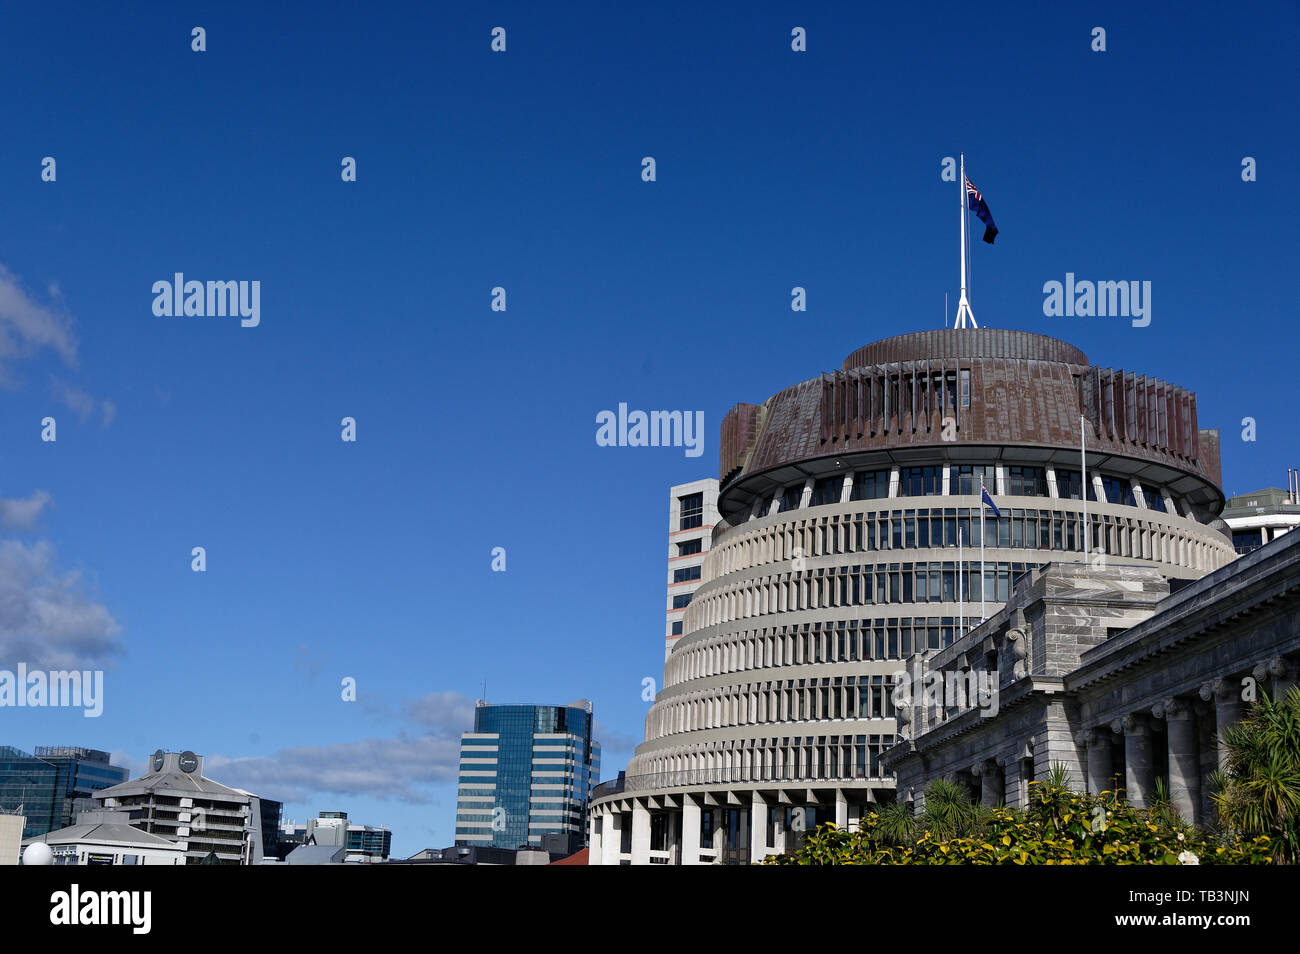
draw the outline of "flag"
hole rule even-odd
[[[967,194],[968,208],[987,226],[982,240],[989,244],[993,244],[998,231],[987,205],[983,199],[981,194],[967,177],[965,182]]]
[[[995,516],[1000,517],[1000,512],[983,483],[981,481],[981,490],[982,504],[987,506],[993,509]]]

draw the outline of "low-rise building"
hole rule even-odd
[[[133,827],[128,812],[99,810],[80,813],[74,825],[24,840],[23,848],[35,843],[47,844],[52,852],[54,865],[185,865],[185,849],[176,842]]]
[[[1231,530],[1234,549],[1240,554],[1247,554],[1300,525],[1300,491],[1295,485],[1300,476],[1296,471],[1288,471],[1289,490],[1273,487],[1231,497],[1226,502],[1221,518]]]

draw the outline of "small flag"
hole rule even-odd
[[[994,244],[994,240],[999,231],[995,225],[988,207],[981,194],[967,177],[966,184],[967,198],[969,210],[975,212],[977,217],[987,226],[982,240],[989,244]]]
[[[981,488],[982,504],[987,506],[993,509],[995,516],[1000,517],[1000,512],[983,483],[981,481]]]

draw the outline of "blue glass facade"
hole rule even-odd
[[[456,833],[456,845],[485,845],[504,848],[537,847],[546,835],[566,835],[575,851],[585,843],[587,812],[591,788],[599,779],[599,745],[592,740],[592,715],[585,706],[482,705],[476,706],[473,732],[462,738]]]
[[[127,781],[128,769],[111,765],[108,754],[97,750],[68,747],[38,747],[34,755],[10,746],[0,746],[0,809],[11,811],[21,806],[27,819],[22,837],[30,838],[73,825],[77,811],[95,807],[87,801],[97,791]]]

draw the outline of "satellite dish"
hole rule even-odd
[[[186,774],[191,774],[198,770],[198,758],[196,754],[187,750],[180,755],[179,764],[180,771]]]
[[[163,768],[165,760],[165,754],[162,749],[158,749],[151,758],[151,767],[154,772],[160,772]]]

